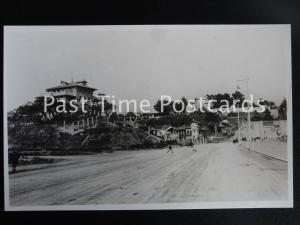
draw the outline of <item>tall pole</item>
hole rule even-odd
[[[250,109],[250,105],[248,105],[247,122],[248,120],[248,139],[249,153],[251,149],[251,142],[250,138],[251,134],[251,124]],[[239,80],[237,80],[238,82],[245,81],[246,81],[247,96],[249,100],[250,98],[250,96],[248,84],[249,79],[247,76],[247,78]]]
[[[239,109],[238,111],[238,141],[240,141],[240,122],[239,113]]]
[[[247,118],[248,116],[247,120],[248,118],[248,138],[249,148],[249,152],[251,149],[251,139],[250,141],[251,135],[251,124],[250,109],[250,105],[248,105],[248,113]],[[248,99],[250,99],[250,97],[248,85],[248,80],[250,79],[247,79],[246,82],[247,87],[247,91]]]

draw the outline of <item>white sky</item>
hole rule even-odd
[[[87,79],[89,85],[109,95],[115,95],[117,99],[149,99],[152,104],[163,95],[170,95],[174,100],[183,96],[190,98],[199,97],[209,94],[226,93],[232,94],[237,86],[237,80],[249,77],[249,89],[256,99],[262,97],[274,101],[278,104],[286,95],[291,66],[290,57],[290,25],[272,25],[250,26],[115,26],[57,27],[5,27],[4,46],[4,70],[7,80],[7,109],[11,110],[29,101],[33,101],[34,97],[43,93],[46,88],[59,85],[61,80],[65,81]],[[247,93],[245,83],[240,83],[241,92]]]

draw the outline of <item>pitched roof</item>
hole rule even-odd
[[[97,89],[87,86],[87,82],[85,81],[73,82],[69,83],[67,82],[61,81],[61,85],[56,86],[49,88],[46,89],[46,91],[49,91],[59,89],[66,89],[74,87],[78,87],[92,90],[97,90]]]
[[[188,125],[183,125],[181,126],[176,126],[175,129],[178,130],[188,129],[192,128]]]
[[[169,125],[165,125],[160,129],[164,130],[168,130],[171,126]]]

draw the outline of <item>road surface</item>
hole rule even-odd
[[[10,197],[10,206],[64,205],[83,204],[91,205],[108,203],[155,203],[209,201],[227,201],[288,200],[288,185],[287,164],[273,159],[269,159],[257,154],[238,149],[237,145],[230,143],[219,143],[217,144],[207,144],[198,146],[198,151],[194,153],[190,147],[182,147],[174,148],[174,153],[167,153],[167,149],[159,150],[121,151],[104,154],[81,156],[66,156],[64,160],[57,163],[40,168],[9,175]]]

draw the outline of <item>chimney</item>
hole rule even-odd
[[[67,85],[68,83],[64,81],[61,81],[61,85]]]

